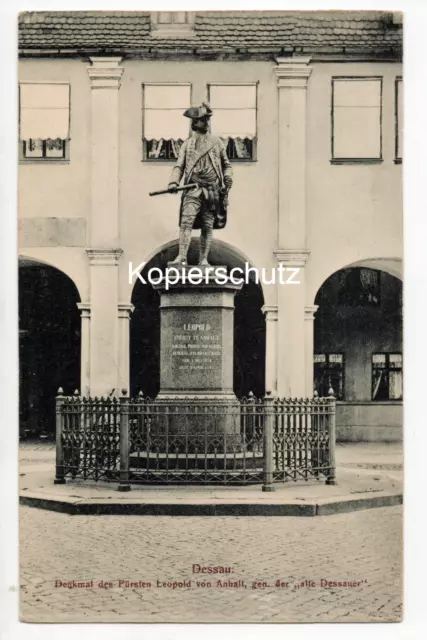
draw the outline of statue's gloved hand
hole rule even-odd
[[[176,182],[172,182],[168,184],[168,190],[172,193],[177,193],[178,184]]]
[[[225,176],[224,178],[224,182],[227,189],[230,190],[232,186],[233,182],[232,178],[229,176]]]

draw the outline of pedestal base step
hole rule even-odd
[[[139,454],[134,452],[130,456],[130,468],[168,469],[221,469],[228,470],[257,469],[262,470],[264,462],[264,458],[262,452],[245,452],[208,454],[178,453],[178,454],[162,452],[157,453],[149,452],[142,452]]]

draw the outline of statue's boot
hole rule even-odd
[[[187,256],[189,247],[191,240],[191,229],[185,228],[181,228],[179,236],[179,254],[169,265],[187,265]]]
[[[208,257],[212,240],[212,229],[202,229],[200,236],[200,250],[198,266],[210,266],[210,263],[208,261]]]

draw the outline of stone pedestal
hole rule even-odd
[[[240,441],[240,406],[233,391],[233,358],[234,296],[243,284],[234,284],[225,274],[225,268],[216,267],[214,272],[212,268],[180,267],[178,282],[167,285],[165,280],[155,286],[161,297],[160,392],[155,401],[168,405],[167,415],[162,414],[162,421],[166,421],[169,434],[191,434],[192,438],[200,439],[207,434],[218,442],[219,450],[234,448]]]

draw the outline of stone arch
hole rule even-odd
[[[69,253],[65,249],[60,252],[53,250],[50,252],[44,248],[28,248],[19,252],[18,261],[18,266],[32,265],[36,264],[45,265],[54,268],[62,273],[71,280],[78,293],[80,302],[88,299],[88,284],[86,270],[86,255],[83,256]]]
[[[262,395],[265,390],[265,321],[262,311],[264,303],[264,295],[261,285],[249,281],[235,297],[234,366],[234,388],[237,396],[243,396],[251,391],[257,395]],[[130,352],[131,392],[135,393],[141,390],[149,395],[156,395],[158,391],[160,330],[159,303],[159,295],[148,283],[144,285],[137,278],[132,290],[131,303],[136,307],[131,317],[130,336]],[[224,265],[230,268],[238,266],[242,268],[246,261],[251,268],[255,266],[240,250],[222,241],[214,239],[209,258],[212,265]],[[161,246],[147,257],[142,275],[146,274],[151,267],[164,268],[168,262],[175,258],[178,248],[178,241],[174,240]],[[189,264],[195,264],[198,252],[198,239],[193,238],[189,253]]]
[[[314,304],[315,297],[323,284],[335,273],[344,269],[352,267],[364,267],[385,272],[403,281],[403,264],[400,258],[393,257],[369,258],[369,257],[342,264],[337,265],[333,268],[328,267],[324,270],[321,268],[316,269],[311,285],[308,290],[307,295],[307,300],[310,300],[309,304]]]
[[[401,261],[395,259],[369,258],[349,263],[329,274],[316,291],[314,302],[318,307],[314,320],[314,383],[317,391],[322,395],[330,384],[340,402],[337,408],[337,436],[342,441],[392,441],[401,439],[402,429],[402,279]]]
[[[80,313],[77,306],[81,299],[78,289],[71,277],[62,270],[44,261],[27,256],[19,256],[19,338],[20,360],[20,436],[37,437],[42,435],[53,437],[55,430],[55,397],[58,387],[62,386],[68,394],[80,387]]]
[[[209,261],[214,265],[225,265],[231,268],[247,263],[252,268],[256,268],[261,276],[262,270],[261,266],[257,264],[239,249],[232,245],[221,240],[214,238],[212,243]],[[141,264],[156,266],[158,261],[164,264],[166,262],[173,259],[178,249],[178,240],[174,239],[163,244],[155,249],[142,260]],[[191,242],[189,254],[189,262],[195,265],[199,242],[199,238],[194,237]],[[260,283],[260,289],[261,289],[265,304],[275,304],[275,298],[269,301],[268,290],[268,286],[265,290]],[[137,277],[129,289],[129,298],[128,302],[131,302],[135,285],[137,284],[138,280]],[[272,286],[273,294],[276,292]]]

